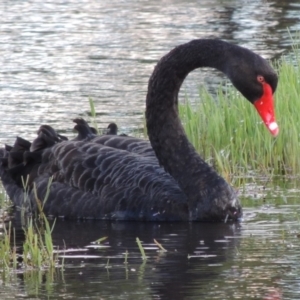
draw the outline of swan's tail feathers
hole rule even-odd
[[[117,135],[118,131],[118,127],[116,123],[113,122],[109,124],[107,128],[106,133],[108,135]]]
[[[20,151],[17,152],[11,151],[8,154],[7,160],[8,162],[8,168],[13,168],[17,166],[23,162],[23,156],[24,152]]]
[[[41,151],[42,150],[52,146],[57,143],[68,140],[67,139],[67,138],[57,133],[51,126],[47,125],[42,125],[37,132],[38,136],[33,142],[30,148],[30,151],[33,152]]]
[[[17,184],[9,170],[8,164],[9,158],[8,160],[9,155],[9,151],[7,151],[7,147],[0,149],[0,178],[2,182],[4,188],[7,194],[10,199],[21,199],[20,195],[23,195],[23,188],[22,188]],[[14,205],[18,205],[19,204],[13,201]],[[9,149],[10,150],[13,148]]]
[[[72,121],[77,124],[74,126],[74,130],[78,132],[78,133],[77,137],[72,140],[75,141],[81,141],[86,140],[84,141],[91,140],[97,136],[97,131],[94,127],[90,127],[86,121],[84,119],[80,118],[77,118]]]
[[[49,125],[42,125],[37,132],[38,136],[32,143],[20,137],[17,137],[13,146],[5,145],[5,147],[1,149],[0,156],[1,160],[0,165],[0,175],[3,185],[9,196],[11,198],[15,205],[19,205],[23,201],[24,195],[24,189],[30,188],[38,175],[38,169],[42,161],[43,152],[57,143],[64,141],[66,138],[60,135]]]
[[[116,123],[113,122],[109,124],[106,130],[105,134],[108,135],[118,135],[118,131],[118,127]],[[129,135],[122,133],[120,134],[119,135],[120,136],[126,137]]]
[[[10,151],[12,150],[13,146],[12,146],[5,144],[5,150],[9,152]]]
[[[22,152],[27,151],[29,150],[31,146],[31,142],[28,141],[20,137],[17,137],[13,146],[12,147],[8,147],[11,149],[9,151],[8,148],[6,148],[8,151],[13,152],[18,152],[18,151]]]

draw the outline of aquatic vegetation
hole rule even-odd
[[[6,272],[6,271],[10,269],[11,267],[15,269],[17,266],[17,257],[15,242],[15,232],[13,228],[12,230],[11,224],[10,222],[7,229],[4,223],[1,224],[0,241],[0,274],[1,272],[4,277]],[[13,239],[14,243],[11,247],[11,242]]]
[[[52,239],[52,232],[55,222],[51,228],[49,222],[44,215],[40,226],[30,217],[28,225],[24,230],[25,236],[25,241],[23,245],[23,264],[25,268],[31,267],[40,269],[47,268],[53,268],[56,266],[58,259],[57,254],[55,251]]]
[[[23,262],[26,267],[31,266],[31,267],[40,269],[43,268],[54,268],[58,260],[57,255],[55,251],[52,239],[52,232],[55,225],[55,220],[51,228],[47,218],[43,211],[43,206],[46,202],[50,192],[50,187],[52,182],[52,178],[50,178],[47,187],[44,201],[40,200],[37,195],[36,187],[35,184],[33,189],[35,194],[36,204],[38,208],[39,213],[37,218],[30,217],[28,220],[28,225],[24,229],[25,237],[25,241],[23,245]]]
[[[142,259],[145,260],[147,259],[147,257],[145,253],[144,249],[141,242],[139,238],[137,236],[136,241],[142,256]]]
[[[96,111],[93,99],[89,97],[90,114],[91,118],[90,116],[91,123],[93,127],[99,135],[98,125],[97,127],[96,118]]]
[[[154,243],[159,247],[160,251],[164,252],[168,252],[167,251],[161,244],[162,243],[157,242],[155,238],[154,241]]]
[[[96,244],[100,244],[108,238],[107,235],[106,237],[102,237],[98,239],[95,241],[93,242]]]
[[[128,263],[128,250],[126,250],[126,252],[124,254],[124,264],[127,265]]]
[[[43,222],[39,222],[39,226],[34,218],[29,218],[27,226],[24,227],[24,231],[25,239],[21,248],[16,246],[14,229],[11,228],[11,224],[10,222],[7,229],[4,223],[3,227],[3,233],[0,239],[0,272],[4,273],[12,269],[17,269],[25,271],[28,269],[45,269],[57,267],[58,255],[56,251],[55,251],[52,239],[52,232],[54,225],[51,228],[48,221],[44,216]]]
[[[11,222],[6,229],[6,225],[3,221],[2,227],[3,235],[0,240],[0,269],[4,272],[13,269],[27,270],[28,269],[39,269],[39,270],[57,267],[58,258],[58,254],[54,248],[52,237],[52,233],[55,223],[55,221],[51,228],[47,218],[43,212],[42,202],[37,198],[36,198],[39,215],[32,217],[28,217],[26,213],[26,207],[21,208],[21,215],[25,224],[23,228],[25,237],[21,250],[16,248],[15,234],[12,236],[14,232],[11,227]],[[45,198],[48,197],[51,181],[49,182]],[[23,194],[26,200],[26,193]]]
[[[8,211],[10,204],[4,191],[0,183],[0,272],[5,278],[6,271],[11,267],[16,268],[17,264],[17,256],[15,242],[15,231],[12,227],[11,222],[9,222],[9,218]]]
[[[2,185],[0,181],[0,209],[4,209],[3,208],[5,204],[5,199],[6,197],[3,186]]]

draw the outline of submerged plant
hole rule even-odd
[[[145,260],[147,259],[147,257],[145,253],[144,249],[139,238],[137,236],[136,241],[137,243],[142,256],[142,259]]]
[[[156,241],[158,240],[154,239],[154,243],[158,246],[161,252],[167,252],[167,250],[158,242]]]

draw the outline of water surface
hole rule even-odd
[[[300,27],[300,4],[296,1],[181,1],[177,0],[153,1],[109,1],[77,0],[43,1],[39,0],[21,1],[2,0],[0,4],[1,17],[0,30],[0,116],[1,122],[0,143],[12,143],[16,135],[32,139],[40,124],[47,123],[72,136],[71,118],[85,115],[89,111],[88,97],[93,97],[98,112],[97,119],[100,128],[105,128],[109,122],[116,120],[122,131],[129,132],[143,126],[144,102],[148,79],[158,59],[176,45],[195,38],[215,36],[249,48],[270,59],[289,52],[291,45],[288,28],[293,36]],[[0,281],[0,299],[223,299],[299,299],[300,274],[299,263],[299,178],[259,183],[255,179],[241,188],[242,200],[245,210],[245,219],[241,224],[155,223],[108,222],[73,222],[58,220],[53,233],[55,245],[61,249],[66,249],[63,272],[57,269],[54,273],[33,271],[11,273],[8,279]],[[190,74],[180,95],[186,94],[196,100],[198,84],[209,84],[211,88],[223,78],[218,73],[205,70]],[[143,262],[135,241],[137,236],[142,240],[148,259]],[[14,221],[17,229],[18,243],[22,242],[21,225],[17,217]],[[103,248],[91,243],[102,236],[108,236]],[[165,254],[158,251],[154,238],[168,250]],[[128,264],[124,264],[126,250],[128,253]]]
[[[299,221],[300,209],[298,202],[300,192],[299,179],[285,180],[279,178],[275,180],[257,181],[249,180],[245,185],[245,193],[240,189],[245,214],[243,222],[231,224],[197,223],[172,223],[85,221],[75,221],[57,220],[54,228],[53,237],[56,248],[60,250],[60,262],[64,264],[63,269],[58,269],[53,272],[26,269],[11,273],[3,283],[0,292],[0,298],[59,299],[223,299],[299,299],[300,271],[300,225]],[[21,218],[16,214],[13,223],[17,231],[17,244],[20,245],[23,239]],[[135,238],[140,237],[148,259],[142,260]],[[154,239],[162,245],[168,252],[162,252],[155,243]],[[102,237],[108,237],[101,245],[93,242]]]
[[[32,139],[39,125],[47,122],[62,131],[71,134],[72,118],[86,114],[89,110],[88,97],[93,97],[98,114],[97,121],[100,128],[106,128],[109,122],[116,120],[122,131],[128,132],[143,127],[144,104],[148,79],[157,60],[175,46],[193,39],[214,36],[249,48],[268,58],[278,57],[292,47],[287,27],[293,35],[300,27],[300,6],[298,1],[251,1],[229,0],[191,1],[167,0],[162,2],[152,1],[112,1],[78,0],[44,1],[38,0],[20,1],[2,0],[0,4],[1,17],[0,30],[0,117],[1,121],[0,142],[11,143],[17,134]],[[199,71],[191,74],[182,89],[182,95],[186,93],[193,99],[198,99],[197,90],[200,83],[217,84],[220,80],[220,74]]]

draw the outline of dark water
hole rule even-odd
[[[123,132],[129,132],[143,126],[144,100],[148,78],[157,60],[174,46],[194,38],[215,36],[247,47],[270,59],[290,51],[291,43],[287,27],[293,36],[300,27],[300,4],[296,1],[167,1],[94,1],[90,0],[48,1],[33,0],[29,1],[1,0],[0,5],[1,16],[0,29],[0,143],[11,143],[17,134],[32,139],[40,123],[48,123],[71,135],[71,119],[85,114],[89,111],[88,97],[93,97],[98,112],[97,120],[100,127],[105,128],[110,121],[116,121]],[[61,249],[66,248],[64,271],[47,272],[30,271],[13,273],[4,281],[0,279],[0,299],[251,299],[300,299],[300,245],[299,178],[257,184],[255,178],[241,190],[242,199],[245,210],[245,220],[240,224],[191,224],[88,222],[74,222],[58,221],[53,232],[55,245]],[[191,73],[181,92],[197,99],[197,86],[202,83],[217,84],[221,78],[219,74],[206,71]],[[146,262],[142,260],[136,242],[136,236],[142,240],[148,258]],[[103,236],[109,236],[104,247],[97,247],[91,242]],[[158,251],[154,238],[168,250],[165,254]],[[124,264],[125,251],[128,251],[128,265]]]
[[[299,178],[285,181],[280,178],[276,180],[245,183],[245,190],[240,189],[245,213],[243,222],[238,224],[188,223],[149,223],[135,222],[71,221],[57,220],[53,232],[54,245],[60,250],[60,261],[64,263],[63,270],[57,269],[52,272],[33,270],[11,272],[5,281],[1,281],[0,298],[7,299],[181,299],[300,299],[300,212],[299,201],[300,191]],[[12,221],[17,231],[17,243],[21,244],[23,238],[20,219],[16,218]],[[137,236],[141,240],[147,256],[147,260],[142,259],[136,241]],[[153,240],[156,239],[168,252],[161,252]],[[100,245],[93,242],[102,237],[108,238]]]

